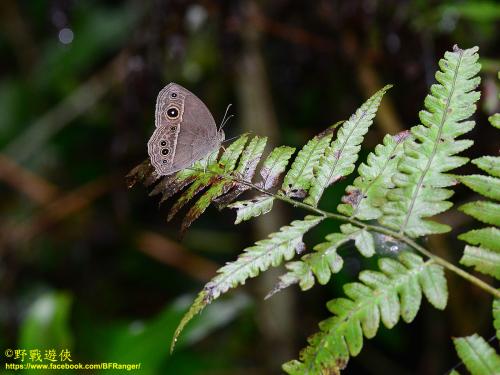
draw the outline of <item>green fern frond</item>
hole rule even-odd
[[[403,141],[411,135],[409,131],[404,131],[394,136],[386,135],[383,140],[383,143],[376,146],[374,151],[368,155],[366,164],[362,163],[358,168],[359,175],[354,181],[353,185],[348,186],[346,190],[346,194],[342,199],[342,204],[338,205],[337,210],[345,215],[362,220],[371,220],[378,219],[382,214],[381,207],[386,200],[386,192],[388,188],[394,187],[392,179],[397,170],[397,165],[403,153]]]
[[[464,250],[464,254],[460,261],[461,264],[474,267],[478,271],[493,276],[500,281],[500,204],[488,201],[478,201],[465,204],[458,209],[481,221],[494,226],[469,231],[458,236],[458,238],[468,243]],[[491,176],[479,175],[458,176],[458,180],[473,190],[484,196],[500,201],[500,157],[485,156],[472,161],[477,166],[489,174]]]
[[[405,322],[411,322],[421,306],[422,292],[432,305],[439,309],[446,307],[448,293],[443,269],[431,261],[424,262],[417,254],[405,252],[400,254],[399,261],[387,258],[381,259],[378,264],[382,272],[364,271],[359,274],[360,282],[345,284],[344,290],[348,298],[338,298],[329,302],[327,306],[334,316],[320,323],[320,331],[308,339],[309,346],[301,351],[300,360],[293,360],[284,364],[283,369],[290,374],[334,374],[345,368],[350,356],[356,356],[361,351],[363,343],[363,335],[367,338],[373,338],[377,333],[380,321],[388,328],[392,328],[398,321],[400,315]]]
[[[278,184],[280,176],[284,172],[293,153],[295,152],[295,148],[284,146],[273,149],[264,162],[260,171],[261,181],[257,182],[257,186],[263,189],[268,190],[274,187]],[[236,224],[264,214],[270,211],[273,207],[274,197],[266,195],[261,195],[252,199],[241,201],[228,205],[229,208],[233,208],[237,210]]]
[[[281,188],[285,195],[290,197],[303,198],[305,197],[309,189],[314,178],[314,169],[318,164],[333,136],[333,130],[340,124],[338,123],[329,128],[325,131],[317,135],[306,143],[306,144],[298,153],[285,177]]]
[[[453,341],[458,354],[472,375],[494,375],[499,373],[500,365],[500,357],[490,345],[480,336],[476,334],[471,335],[471,336],[459,338],[454,338]]]
[[[433,84],[424,102],[425,109],[419,113],[422,124],[410,128],[415,140],[408,140],[404,146],[404,155],[398,166],[398,173],[392,178],[397,187],[388,191],[387,197],[389,201],[383,207],[384,215],[380,220],[382,224],[413,237],[449,231],[451,227],[426,219],[450,208],[452,204],[446,200],[454,193],[446,188],[457,183],[453,175],[445,173],[466,163],[469,159],[455,155],[473,145],[471,140],[458,140],[454,138],[471,130],[475,125],[474,121],[464,121],[474,113],[476,108],[475,102],[479,99],[480,93],[475,90],[481,81],[477,74],[480,69],[476,47],[466,50],[462,50],[455,46],[453,52],[446,52],[444,58],[439,61],[440,70],[436,74],[437,84]]]
[[[316,216],[307,216],[302,220],[293,221],[289,226],[282,227],[279,232],[271,233],[267,239],[258,241],[253,246],[246,248],[234,262],[229,262],[218,270],[218,275],[205,285],[204,289],[199,295],[181,322],[174,338],[175,342],[182,329],[192,317],[202,310],[207,305],[230,289],[239,285],[243,285],[247,279],[255,277],[261,272],[265,271],[271,267],[277,267],[285,260],[290,260],[296,254],[300,254],[304,249],[303,237],[306,232],[321,222],[324,218]]]
[[[375,245],[373,237],[371,233],[364,229],[356,227],[350,224],[343,224],[340,228],[342,233],[333,233],[326,236],[326,242],[318,244],[313,248],[314,252],[305,255],[298,261],[286,263],[285,266],[288,272],[281,276],[278,283],[266,297],[266,299],[285,288],[297,283],[303,291],[313,288],[316,278],[319,284],[324,285],[329,282],[332,275],[339,272],[343,266],[343,259],[338,253],[338,249],[349,242],[354,241],[355,246],[362,255],[366,257],[371,257],[375,252]]]
[[[337,134],[337,138],[326,149],[325,154],[321,157],[318,165],[314,171],[314,179],[311,183],[311,187],[308,195],[304,202],[313,206],[317,205],[325,189],[335,182],[353,172],[355,168],[355,164],[364,137],[372,123],[379,105],[385,92],[391,88],[391,85],[387,85],[376,93],[363,104],[340,128]]]

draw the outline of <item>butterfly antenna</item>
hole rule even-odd
[[[223,141],[222,143],[225,143],[240,137],[242,135],[238,135],[224,140]]]
[[[227,122],[231,117],[234,117],[234,115],[227,116],[229,110],[232,105],[231,102],[227,107],[221,124],[219,128],[219,131],[223,129],[223,128]]]

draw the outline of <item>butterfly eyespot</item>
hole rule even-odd
[[[167,110],[167,116],[172,119],[174,119],[178,117],[179,113],[177,109],[173,107]]]
[[[165,160],[164,158],[162,161],[163,164],[166,164],[167,162],[166,158]]]
[[[161,153],[163,154],[161,155],[167,155],[169,153],[169,149],[167,148],[163,149],[162,149]]]
[[[172,92],[170,96],[173,98],[176,98],[177,97],[177,93],[174,92],[173,94]]]
[[[161,147],[162,146],[166,146],[166,141],[164,140],[160,142]]]

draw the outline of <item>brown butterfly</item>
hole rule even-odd
[[[198,160],[202,159],[219,148],[225,137],[223,130],[217,128],[216,123],[212,115],[204,103],[190,91],[175,83],[170,83],[160,91],[157,98],[155,116],[155,124],[156,128],[148,142],[148,152],[151,162],[158,176],[168,175],[188,167]]]

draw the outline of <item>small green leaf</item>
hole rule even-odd
[[[314,168],[319,162],[320,158],[324,153],[333,135],[334,125],[325,131],[317,135],[312,139],[300,150],[285,177],[281,188],[286,196],[303,198],[306,194],[310,186],[314,176],[313,173]]]
[[[235,167],[238,160],[247,142],[248,138],[248,134],[243,134],[228,147],[226,149],[223,153],[218,162],[221,167],[226,171],[232,171]]]
[[[481,175],[477,175],[459,176],[458,177],[459,180],[471,189],[485,196],[496,200],[500,200],[500,179],[488,176]]]
[[[237,216],[235,222],[237,224],[255,217],[268,213],[273,208],[274,197],[266,195],[261,195],[249,200],[240,201],[233,203],[228,206],[230,208],[236,209]]]
[[[481,169],[485,171],[491,175],[495,177],[500,177],[500,157],[489,156],[485,156],[473,160],[472,163],[476,165]]]
[[[500,280],[500,253],[486,248],[471,246],[467,245],[464,250],[464,256],[460,259],[460,263],[467,266],[473,266],[476,270],[481,272],[492,276],[499,280]]]
[[[179,336],[189,321],[203,309],[211,301],[207,297],[207,292],[204,290],[202,290],[193,302],[189,309],[182,318],[178,326],[175,331],[171,344],[170,348],[170,352],[172,353],[177,342]]]
[[[467,203],[459,207],[459,211],[460,210],[476,219],[488,224],[492,224],[500,227],[500,204],[492,202],[486,201],[475,201],[473,202]]]
[[[430,266],[426,267],[423,271],[419,276],[420,277],[419,281],[422,287],[423,292],[426,297],[431,304],[436,308],[442,310],[446,307],[448,298],[448,290],[443,268],[436,264],[431,264]]]
[[[366,257],[371,257],[374,253],[375,255],[374,241],[372,236],[369,232],[365,230],[361,230],[355,237],[355,245],[356,247],[362,255]]]
[[[467,242],[472,245],[477,245],[488,248],[496,252],[500,252],[500,229],[492,227],[488,227],[469,231],[458,236],[458,238],[462,240]]]
[[[235,170],[239,175],[245,176],[244,180],[245,179],[249,181],[252,177],[266,145],[267,141],[267,137],[263,137],[255,136],[249,143],[242,152],[240,160],[238,166]],[[221,160],[222,163],[222,157]]]
[[[496,113],[488,118],[488,119],[492,126],[496,127],[496,128],[500,129],[500,114],[498,113]]]
[[[397,170],[397,165],[403,153],[403,142],[412,134],[408,131],[404,131],[394,136],[388,135],[384,137],[383,143],[376,146],[374,151],[368,155],[366,163],[362,163],[358,169],[359,176],[354,181],[353,185],[348,186],[346,189],[347,194],[342,197],[342,204],[338,205],[338,211],[348,216],[354,217],[363,220],[373,220],[379,218],[382,214],[381,207],[385,202],[387,189],[395,187],[391,179]]]
[[[259,184],[259,186],[266,190],[269,190],[277,185],[281,174],[285,171],[286,167],[288,164],[289,160],[295,151],[295,148],[286,146],[282,146],[274,149],[268,156],[264,162],[262,167],[260,173],[262,180]]]
[[[498,370],[500,369],[500,356],[495,351],[483,338],[476,334],[466,337],[452,339],[458,354],[469,371],[474,375],[493,375],[498,374]]]

